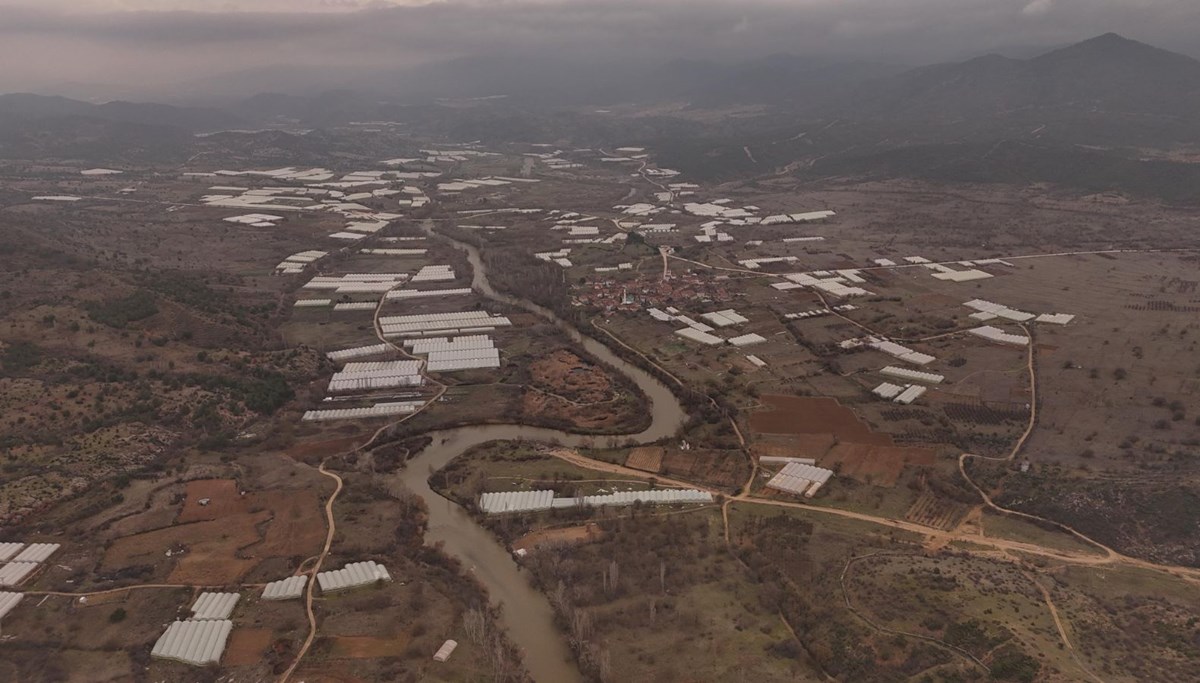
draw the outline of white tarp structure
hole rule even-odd
[[[408,279],[408,275],[403,273],[351,273],[338,276],[315,276],[301,287],[305,289],[325,289],[334,290],[339,293],[380,293],[388,291]]]
[[[547,510],[553,506],[554,490],[535,490],[533,491],[501,492],[484,493],[480,497],[479,506],[482,511],[488,514],[492,514],[508,512],[519,512]]]
[[[200,666],[219,662],[232,628],[232,622],[228,620],[189,621],[174,621],[156,642],[151,651],[151,657],[173,660],[188,664]]]
[[[711,346],[723,343],[723,339],[691,327],[686,327],[675,332],[675,334],[690,340],[698,342],[705,345]]]
[[[283,600],[299,598],[302,594],[309,578],[305,575],[294,576],[268,583],[265,587],[261,597],[265,600]]]
[[[415,412],[426,403],[422,401],[400,401],[377,403],[369,407],[316,410],[305,411],[302,421],[325,421],[351,419],[366,419],[404,414]]]
[[[18,542],[0,542],[0,562],[6,561],[13,557],[25,544]]]
[[[0,592],[0,621],[13,609],[20,603],[24,596],[22,593],[10,592]]]
[[[870,347],[893,356],[901,360],[912,363],[916,365],[926,365],[936,360],[933,356],[915,351],[909,348],[891,341],[874,338],[869,338],[867,343]]]
[[[501,364],[499,354],[499,349],[490,348],[488,349],[469,349],[450,351],[433,352],[429,353],[426,368],[429,372],[447,372],[474,369],[499,368]]]
[[[494,328],[511,326],[511,322],[507,317],[477,310],[460,312],[381,317],[379,323],[385,336],[431,336],[437,334],[450,334],[469,331],[473,332],[489,330]]]
[[[893,399],[902,392],[903,392],[905,387],[886,382],[884,382],[871,391],[873,394],[882,398],[889,400]]]
[[[626,506],[637,504],[713,503],[712,495],[705,491],[690,489],[653,489],[649,490],[625,491],[608,494],[573,497],[555,498],[553,490],[544,490],[483,493],[479,500],[479,509],[488,514],[495,514],[517,512],[532,512],[575,507]]]
[[[1024,346],[1029,344],[1030,338],[1026,336],[1007,333],[1000,329],[990,326],[983,326],[969,330],[971,334],[996,342],[1013,345]]]
[[[402,256],[415,256],[427,254],[427,249],[419,248],[365,248],[360,250],[360,254],[371,255]]]
[[[466,335],[451,339],[443,337],[439,338],[430,338],[407,340],[404,345],[414,354],[426,354],[430,353],[471,349],[487,349],[494,348],[494,343],[488,335]]]
[[[392,581],[390,575],[384,566],[380,565],[373,561],[349,563],[342,569],[318,573],[316,578],[323,593],[329,593],[366,585],[372,584],[378,581]]]
[[[701,317],[706,319],[718,328],[735,325],[750,321],[732,309],[725,310],[702,314]]]
[[[314,250],[299,252],[291,255],[286,258],[276,266],[276,271],[283,274],[298,274],[303,272],[306,266],[319,260],[327,255],[327,252]]]
[[[61,547],[58,543],[33,543],[25,547],[22,551],[12,558],[13,561],[30,562],[40,563],[45,561],[55,552]]]
[[[200,594],[191,608],[192,619],[199,620],[224,620],[229,618],[240,597],[238,593],[205,592]]]
[[[1025,322],[1035,318],[1034,314],[1010,308],[1006,306],[984,300],[976,299],[964,303],[964,305],[977,311],[992,314],[997,317],[999,317],[1017,322]]]
[[[332,376],[327,390],[331,393],[351,392],[386,388],[419,386],[424,383],[420,371],[421,361],[406,360],[365,362],[348,362],[341,371]]]
[[[819,488],[831,478],[833,474],[832,470],[796,462],[792,462],[784,466],[782,470],[769,480],[766,486],[778,490],[807,497],[813,496]]]
[[[731,345],[738,347],[742,347],[765,342],[767,340],[760,335],[755,333],[745,334],[728,340]]]
[[[1070,323],[1075,317],[1075,315],[1058,313],[1059,314],[1040,314],[1035,320],[1036,322],[1063,325]]]
[[[434,655],[433,659],[438,662],[446,662],[459,644],[454,640],[446,640]]]
[[[932,384],[938,384],[944,381],[945,377],[943,375],[923,372],[893,366],[889,366],[882,369],[880,373],[886,376],[904,380],[924,382]]]
[[[22,562],[12,561],[0,567],[0,586],[14,586],[18,585],[27,577],[37,569],[40,565],[35,562]]]
[[[568,506],[563,500],[572,501],[571,505],[594,506],[628,506],[636,503],[659,504],[684,503],[713,503],[713,498],[709,492],[691,489],[654,489],[650,490],[616,492],[611,494],[586,496],[572,499],[560,499],[555,501],[555,507],[564,507]]]
[[[326,354],[329,359],[333,361],[342,361],[357,358],[367,357],[386,353],[393,350],[391,346],[385,343],[381,343],[373,345],[349,348],[330,352]]]
[[[410,340],[404,343],[410,347],[413,354],[427,354],[426,369],[431,372],[444,372],[462,370],[500,367],[499,351],[490,337],[486,335],[464,335],[451,340],[444,337]]]
[[[473,290],[469,288],[448,288],[450,289],[432,290],[397,290],[389,291],[386,295],[387,300],[438,297],[464,295],[472,294]]]
[[[429,265],[421,268],[411,279],[412,282],[446,281],[455,279],[455,274],[451,266],[447,265]]]
[[[900,394],[894,400],[895,403],[907,405],[910,404],[926,392],[926,387],[918,385],[910,385]]]
[[[990,273],[977,269],[973,269],[958,271],[946,267],[942,267],[938,271],[933,273],[933,277],[940,280],[955,282],[964,282],[994,277]]]

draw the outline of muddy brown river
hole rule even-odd
[[[494,291],[488,281],[486,268],[476,247],[451,240],[456,247],[466,252],[473,269],[473,288],[484,296],[534,313],[550,321],[601,362],[633,381],[650,401],[651,424],[639,434],[591,436],[550,429],[515,425],[472,426],[429,432],[433,442],[413,458],[397,476],[404,487],[424,499],[429,511],[429,528],[426,543],[442,542],[444,552],[462,561],[463,567],[488,589],[491,601],[500,609],[501,623],[514,643],[521,649],[524,665],[537,683],[571,683],[583,680],[564,636],[555,625],[553,612],[547,597],[531,586],[527,573],[521,570],[505,547],[471,518],[462,508],[435,493],[429,486],[428,476],[474,446],[500,440],[550,442],[570,447],[610,447],[634,442],[644,444],[675,435],[686,419],[686,412],[667,386],[649,374],[618,357],[604,345],[584,335],[548,310],[531,302]],[[423,228],[433,236],[430,222]]]

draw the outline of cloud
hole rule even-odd
[[[1038,17],[1046,14],[1053,8],[1054,0],[1033,0],[1021,9],[1021,14],[1030,17]]]
[[[730,61],[780,53],[917,64],[969,57],[1005,46],[1057,46],[1110,31],[1177,49],[1200,44],[1192,29],[1200,23],[1200,3],[1188,0],[897,0],[169,0],[0,0],[0,90],[44,87],[57,82],[167,85],[224,73],[284,65],[318,69],[395,67],[460,57],[523,53],[551,60],[642,62],[648,66],[679,58]],[[161,12],[160,7],[187,8]]]

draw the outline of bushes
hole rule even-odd
[[[20,341],[9,344],[0,358],[0,366],[6,372],[12,373],[30,368],[38,364],[42,358],[41,349],[31,342]]]
[[[144,319],[154,315],[158,312],[154,297],[150,292],[140,290],[126,297],[100,302],[89,302],[84,306],[91,319],[102,324],[116,328],[123,328],[129,323]]]
[[[251,410],[266,415],[271,415],[293,398],[294,394],[283,375],[273,370],[262,368],[256,368],[241,376],[206,375],[195,373],[190,373],[179,376],[183,383],[216,392],[223,390],[227,391],[232,399],[242,402]]]
[[[1037,679],[1041,666],[1037,660],[1013,646],[1006,646],[998,651],[993,658],[991,668],[991,677],[996,680],[1017,681],[1024,683],[1031,683]]]

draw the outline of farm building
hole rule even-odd
[[[411,360],[400,360],[396,361],[364,362],[349,362],[331,378],[328,388],[329,392],[334,393],[386,388],[419,386],[424,383],[420,374],[420,362]]]
[[[611,494],[574,497],[554,498],[554,491],[548,490],[485,493],[480,496],[479,509],[489,514],[512,512],[529,512],[585,506],[589,507],[612,506],[628,506],[636,503],[655,504],[690,503],[710,503],[714,500],[709,492],[691,489],[656,489],[650,490],[616,492]]]
[[[1009,308],[1009,307],[984,300],[977,299],[966,302],[964,305],[982,313],[988,313],[994,316],[1017,322],[1025,322],[1035,318],[1034,314]]]
[[[13,609],[20,603],[24,596],[22,593],[12,592],[0,592],[0,621]]]
[[[699,343],[710,346],[721,344],[725,340],[692,327],[686,327],[675,332],[675,334]]]
[[[32,543],[27,546],[19,553],[11,559],[15,562],[33,562],[38,563],[46,561],[55,552],[61,547],[58,543]]]
[[[335,361],[343,361],[355,358],[359,358],[382,354],[391,351],[392,347],[385,343],[351,348],[330,352],[326,354],[329,359]]]
[[[1063,325],[1070,323],[1076,316],[1072,314],[1060,314],[1040,314],[1035,320],[1036,322]]]
[[[342,569],[317,573],[317,581],[323,593],[330,593],[375,583],[377,581],[391,581],[392,579],[386,568],[372,561],[349,563]]]
[[[35,562],[11,561],[0,567],[0,586],[17,586],[41,565]]]
[[[454,280],[456,276],[451,266],[447,265],[429,265],[421,268],[411,279],[412,282],[419,282],[442,281]]]
[[[773,477],[767,482],[766,487],[811,498],[833,475],[832,470],[805,464],[792,462],[786,465]]]
[[[283,600],[299,598],[302,594],[308,580],[307,576],[302,575],[300,576],[292,576],[285,579],[268,583],[265,587],[261,597],[265,600]]]
[[[765,338],[755,333],[752,333],[735,337],[728,340],[731,345],[738,347],[742,347],[765,342]]]
[[[909,348],[891,341],[872,338],[867,342],[870,347],[893,356],[901,360],[917,365],[926,365],[937,359],[930,355],[915,351]]]
[[[945,377],[942,375],[917,371],[893,366],[889,366],[882,369],[880,373],[886,376],[903,380],[923,382],[933,384],[938,384],[944,381]]]
[[[473,290],[469,288],[448,288],[450,289],[430,290],[397,290],[389,291],[384,297],[389,300],[438,297],[468,295],[472,294]]]
[[[453,640],[446,640],[434,655],[433,659],[438,662],[446,662],[459,644]]]
[[[240,598],[238,593],[205,592],[200,595],[191,607],[192,619],[197,620],[223,620],[228,619]]]
[[[1029,344],[1030,338],[1026,336],[1007,333],[1000,329],[990,326],[984,326],[968,330],[972,334],[991,341],[1012,345],[1025,346]]]
[[[508,492],[495,492],[482,494],[479,501],[479,506],[482,511],[489,514],[508,512],[517,512],[547,510],[553,506],[554,490],[536,490],[534,491]]]
[[[415,412],[426,403],[422,401],[398,401],[377,403],[370,407],[317,410],[306,411],[302,417],[302,421],[321,421],[351,419],[364,419],[390,416]]]
[[[690,489],[654,489],[641,491],[627,491],[608,494],[559,499],[555,500],[555,507],[568,507],[578,505],[591,507],[610,506],[628,506],[636,503],[657,504],[688,503],[713,503],[712,495],[708,492]]]
[[[488,331],[497,327],[511,327],[511,321],[505,316],[493,315],[485,311],[463,311],[459,312],[380,317],[379,323],[385,336],[429,336]]]
[[[194,621],[174,621],[156,642],[151,651],[152,657],[177,661],[187,664],[202,666],[219,662],[232,628],[232,622],[228,620],[214,620]]]
[[[905,405],[910,404],[926,392],[926,387],[918,385],[912,385],[908,387],[894,399],[894,402]]]
[[[890,400],[894,398],[904,391],[904,387],[892,383],[884,382],[871,391],[873,394],[882,398]]]

